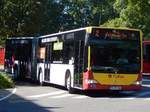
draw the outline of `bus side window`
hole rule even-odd
[[[65,43],[64,50],[64,63],[67,64],[73,64],[74,62],[74,44],[71,40],[69,43],[69,41]]]
[[[53,43],[52,56],[52,63],[63,63],[63,54],[64,50],[63,49],[63,45],[60,49],[58,46],[58,50],[57,47],[55,50],[54,45],[55,43]],[[59,46],[59,42],[58,45]],[[57,44],[58,43],[56,43],[56,44]]]
[[[39,47],[38,54],[38,61],[43,62],[45,59],[45,51],[46,51],[45,47],[41,47],[40,49]]]
[[[145,61],[150,61],[150,45],[145,45],[144,48],[144,57],[143,57]]]

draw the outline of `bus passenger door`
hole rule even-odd
[[[44,70],[44,81],[50,81],[50,69],[51,55],[51,44],[47,44],[46,47],[45,57]]]
[[[80,41],[75,42],[74,49],[75,47],[75,68],[74,73],[75,71],[74,75],[75,73],[74,79],[76,80],[74,82],[75,86],[80,87],[82,87],[82,79],[83,65],[83,58],[84,46],[84,42],[80,40]]]

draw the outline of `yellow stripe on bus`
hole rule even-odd
[[[99,83],[103,85],[103,84],[106,85],[130,85],[134,83],[137,79],[138,78],[138,74],[115,74],[111,73],[113,74],[109,73],[93,73],[94,79]]]
[[[141,73],[143,70],[143,65],[142,67],[143,63],[143,46],[142,48],[143,44],[143,43],[142,39],[143,41],[142,37],[143,33],[142,35],[142,31],[140,31],[140,40],[141,44],[140,42],[141,46]]]
[[[89,45],[88,48],[88,69],[90,69],[90,62],[91,58],[90,60],[91,56],[91,50]]]

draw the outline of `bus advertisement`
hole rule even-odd
[[[34,71],[37,71],[32,75],[34,80],[38,80],[41,85],[44,83],[49,83],[63,86],[68,89],[69,93],[73,93],[75,89],[86,90],[141,90],[142,72],[142,34],[140,30],[132,29],[109,28],[99,27],[87,27],[58,33],[47,35],[41,36],[36,38],[36,43],[32,43],[32,46],[37,46],[33,49],[34,47],[30,50],[34,56],[31,56],[30,62],[34,61]]]

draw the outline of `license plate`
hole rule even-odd
[[[111,85],[110,90],[121,90],[121,87],[119,86],[112,86]]]

